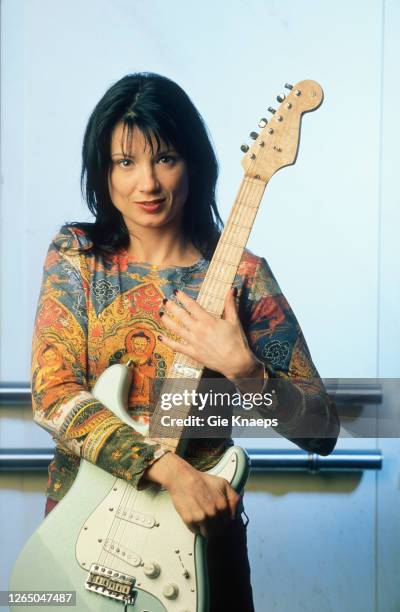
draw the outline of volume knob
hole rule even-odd
[[[150,578],[156,578],[160,575],[161,569],[158,563],[154,562],[149,562],[144,565],[143,570],[145,575]]]
[[[168,599],[175,599],[178,595],[179,590],[177,585],[172,583],[167,583],[163,588],[163,595]]]

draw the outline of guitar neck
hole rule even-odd
[[[228,220],[219,240],[197,298],[197,302],[212,315],[218,318],[222,317],[226,295],[232,285],[252,228],[266,185],[265,180],[244,177],[241,184]],[[165,394],[180,394],[186,389],[193,391],[197,390],[204,369],[202,365],[180,353],[176,353],[166,380],[162,388],[160,398],[151,419],[150,438],[173,452],[183,453],[185,443],[182,438],[183,426],[167,427],[171,434],[167,439],[163,434],[166,428],[161,425],[161,417],[166,414],[162,404],[161,396]],[[191,409],[191,405],[173,406],[169,412],[171,417],[183,419],[187,417]]]

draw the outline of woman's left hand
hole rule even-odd
[[[179,337],[179,341],[174,340],[165,334],[159,337],[165,344],[175,351],[190,357],[209,369],[219,372],[231,380],[250,378],[257,376],[263,366],[250,349],[239,318],[234,296],[234,290],[229,290],[225,301],[223,318],[216,318],[209,313],[194,300],[181,291],[176,292],[177,298],[185,308],[170,300],[165,303],[162,319],[165,327],[175,335]]]

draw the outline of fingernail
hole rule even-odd
[[[162,302],[165,306],[166,302],[167,304],[168,298],[163,298]]]
[[[162,337],[163,336],[159,335],[158,334],[157,339],[162,342],[163,340],[162,341]]]
[[[233,290],[233,296],[236,297],[238,293],[238,291],[237,287],[234,287]]]

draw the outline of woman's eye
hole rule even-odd
[[[126,168],[130,166],[132,163],[132,161],[128,159],[122,159],[117,162],[117,164],[121,167]]]
[[[161,163],[165,164],[172,163],[176,160],[175,159],[173,156],[169,155],[164,155],[158,159],[158,162]]]

